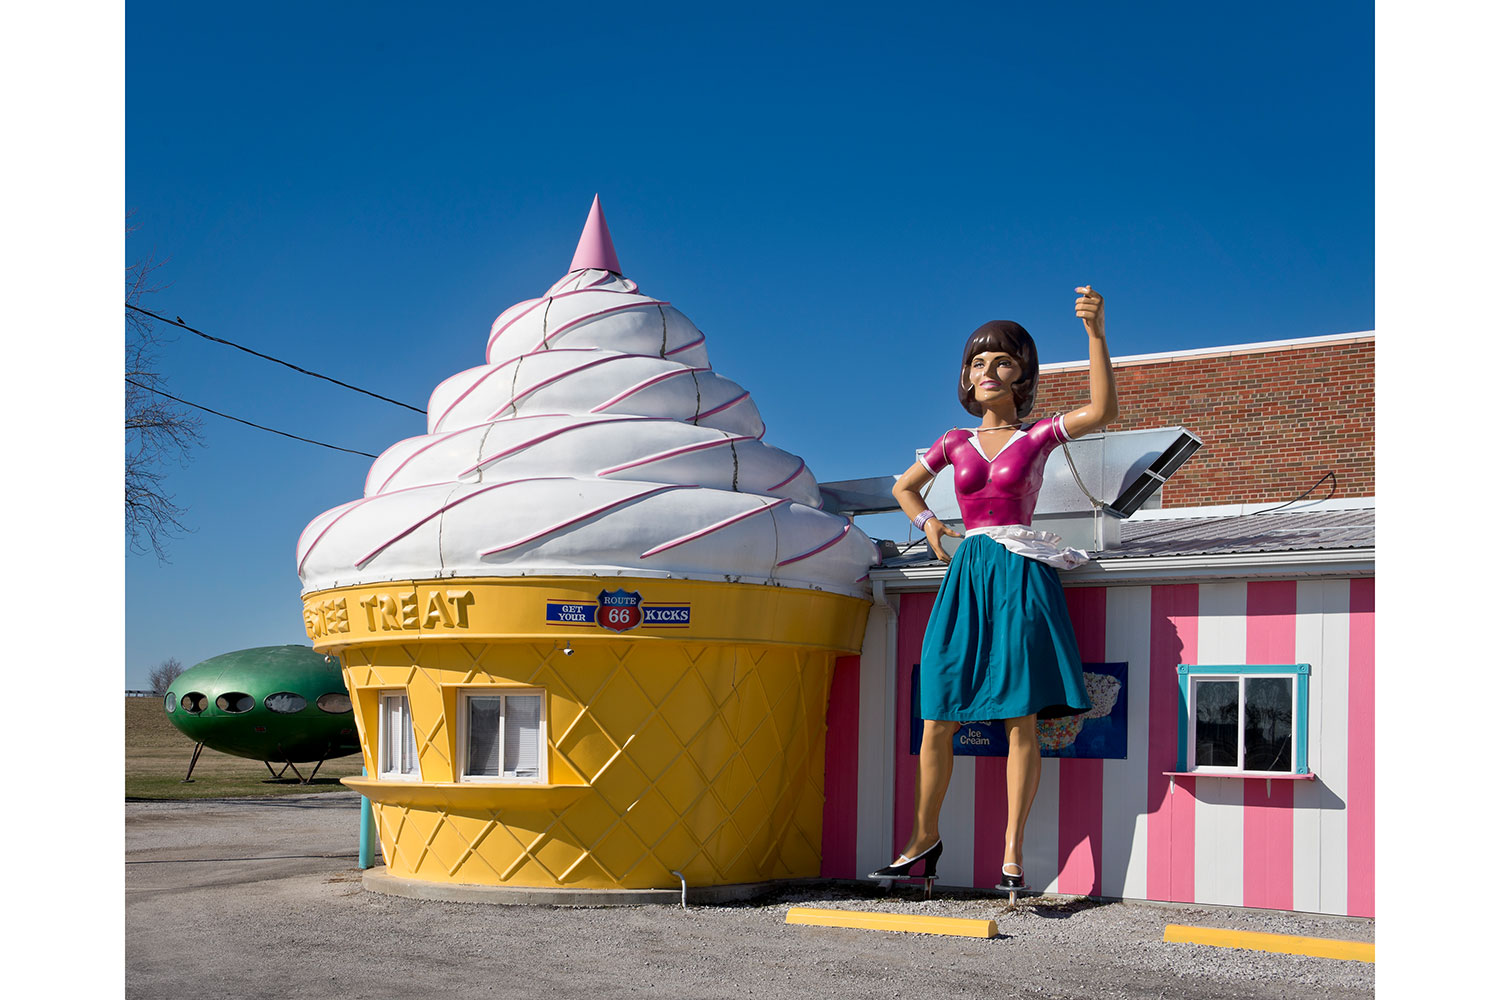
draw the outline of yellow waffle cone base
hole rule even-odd
[[[304,598],[309,633],[318,649],[341,655],[370,778],[345,780],[372,800],[385,860],[392,875],[433,882],[566,889],[671,888],[680,870],[690,885],[722,885],[818,875],[820,866],[825,720],[830,679],[836,656],[857,651],[868,604],[825,592],[682,581],[529,578],[398,583],[309,594]],[[542,781],[464,781],[461,712],[464,697],[517,688],[543,692],[546,762]],[[600,590],[638,591],[646,602],[692,608],[688,623],[616,633],[599,627],[547,624],[547,605],[596,603]],[[380,697],[390,691],[408,696],[421,781],[381,780],[378,776]],[[424,615],[423,600],[433,592],[470,595],[447,599],[449,615]]]

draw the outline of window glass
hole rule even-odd
[[[164,699],[164,705],[165,711],[169,714],[174,713],[177,707],[177,698],[175,694],[169,692]]]
[[[190,714],[200,714],[206,706],[207,700],[205,695],[199,692],[188,692],[181,696],[181,708]]]
[[[403,776],[419,776],[419,767],[408,698],[404,695],[391,695],[381,698],[380,770],[382,774],[391,774]]]
[[[340,714],[352,712],[352,703],[348,694],[341,692],[335,693],[327,693],[319,697],[316,702],[317,707],[323,711],[332,714]]]
[[[505,776],[534,778],[538,776],[539,732],[541,717],[541,697],[537,695],[506,696],[504,755]]]
[[[1195,764],[1199,767],[1239,767],[1239,680],[1206,680],[1195,682],[1196,721]]]
[[[273,712],[281,714],[290,714],[299,712],[305,708],[307,704],[306,699],[299,695],[291,692],[279,692],[267,696],[263,702],[266,708]]]
[[[243,692],[226,692],[218,697],[215,703],[222,711],[232,714],[241,714],[249,711],[253,708],[255,703],[253,697]]]
[[[467,698],[468,710],[467,729],[468,749],[465,775],[499,776],[499,749],[501,697],[496,696],[475,696]]]
[[[1247,677],[1245,696],[1245,770],[1291,772],[1293,754],[1292,731],[1293,679],[1289,677]]]

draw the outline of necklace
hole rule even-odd
[[[984,432],[1004,429],[1013,430],[1019,430],[1022,425],[1016,424],[1012,425],[1002,425],[991,427],[980,427],[976,429],[979,432]]]

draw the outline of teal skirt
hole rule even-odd
[[[922,719],[969,722],[1001,720],[1036,714],[1043,718],[1074,715],[1091,709],[1075,637],[1057,571],[1047,564],[1018,555],[992,539],[971,535],[959,545],[943,580],[929,618],[921,649],[918,710]]]

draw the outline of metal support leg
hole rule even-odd
[[[311,783],[315,777],[317,772],[321,767],[322,763],[328,758],[325,758],[318,761],[314,768],[308,777],[306,783]]]
[[[186,776],[181,783],[189,783],[192,781],[191,776],[193,770],[201,754],[204,744],[203,742],[198,742],[195,747]]]

